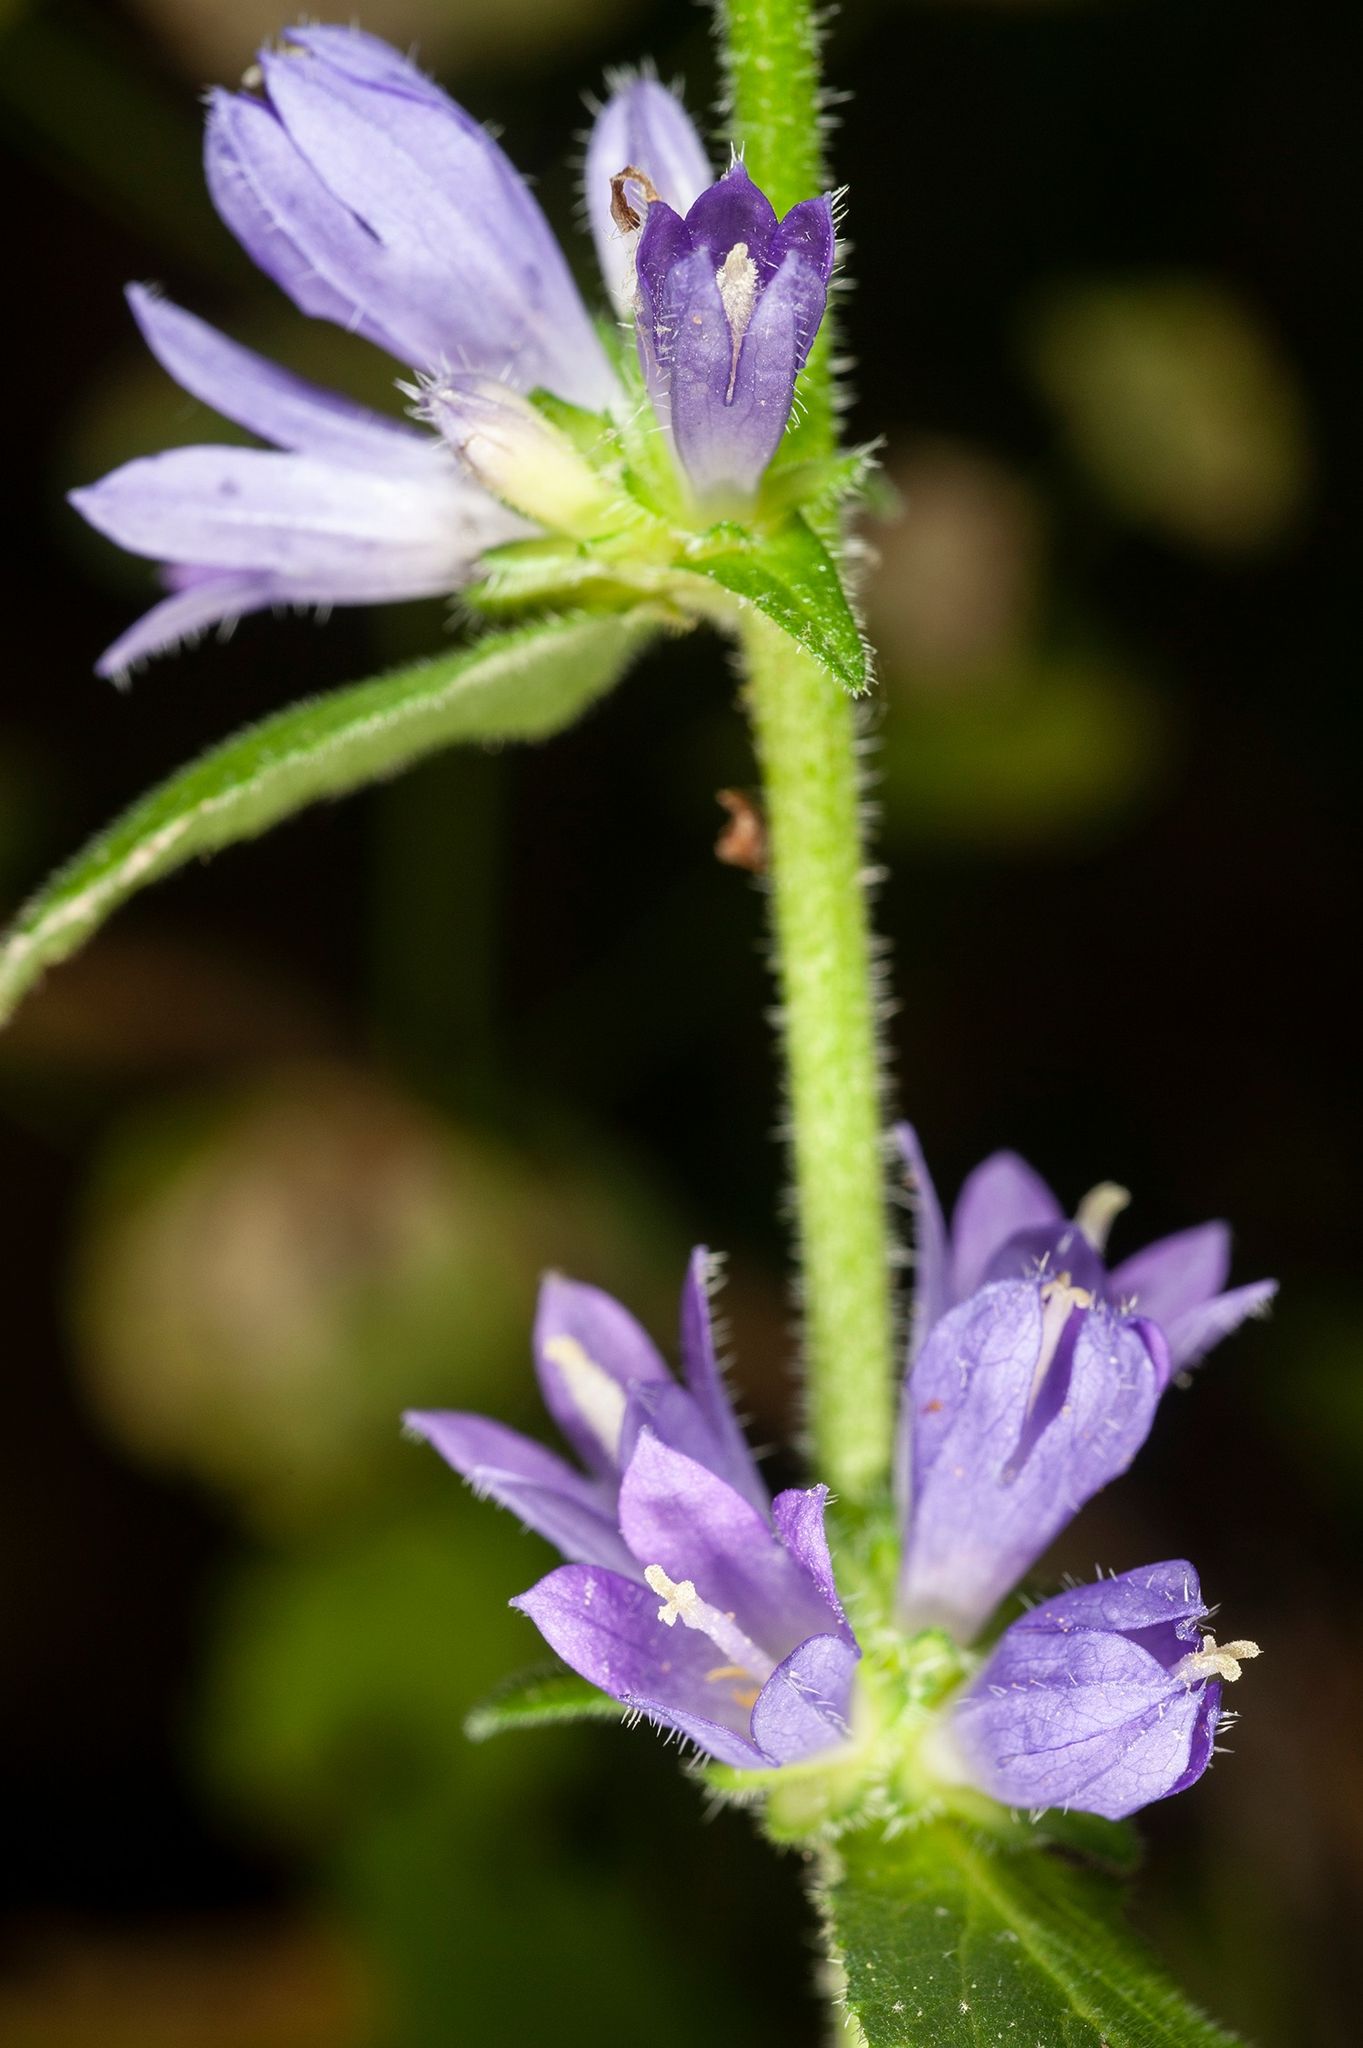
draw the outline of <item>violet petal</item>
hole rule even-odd
[[[903,1160],[913,1221],[913,1299],[910,1359],[920,1350],[926,1335],[952,1304],[949,1264],[950,1257],[944,1217],[916,1130],[906,1122],[895,1127],[894,1136]]]
[[[1137,1328],[1100,1307],[1073,1307],[1065,1318],[1066,1292],[1037,1282],[1005,1281],[986,1286],[935,1326],[909,1376],[906,1395],[911,1446],[911,1488],[901,1596],[905,1612],[920,1625],[943,1624],[967,1640],[1085,1501],[1126,1468],[1147,1436],[1164,1380]]]
[[[837,1590],[826,1533],[825,1520],[830,1491],[825,1485],[819,1485],[806,1489],[788,1489],[778,1494],[772,1504],[772,1519],[780,1537],[820,1591],[836,1624],[839,1637],[850,1644],[855,1641]]]
[[[957,1301],[964,1301],[982,1283],[986,1269],[995,1253],[1020,1230],[1064,1222],[1064,1213],[1049,1187],[1019,1155],[1010,1151],[999,1151],[976,1167],[963,1183],[950,1225],[953,1251],[952,1294]]]
[[[1198,1363],[1213,1348],[1249,1318],[1263,1314],[1277,1293],[1278,1283],[1272,1279],[1244,1285],[1216,1296],[1163,1325],[1169,1348],[1173,1371],[1180,1371]]]
[[[703,1635],[679,1625],[669,1628],[658,1620],[659,1596],[636,1581],[594,1566],[559,1567],[510,1604],[527,1614],[562,1660],[592,1684],[654,1720],[683,1733],[721,1761],[745,1768],[766,1762],[750,1738],[751,1707],[728,1680],[709,1677],[717,1662],[714,1645]]]
[[[752,1710],[751,1730],[755,1742],[769,1762],[777,1766],[797,1762],[843,1742],[848,1736],[852,1682],[859,1651],[841,1638],[818,1634],[798,1646],[777,1667],[763,1687]]]
[[[482,1496],[490,1497],[560,1549],[570,1561],[598,1565],[628,1574],[636,1568],[608,1510],[609,1497],[549,1450],[513,1430],[480,1415],[446,1411],[411,1411],[404,1415],[404,1425],[424,1438]]]
[[[750,177],[742,160],[735,161],[720,180],[708,186],[695,200],[685,215],[694,245],[707,251],[712,268],[720,266],[734,247],[742,242],[756,265],[763,282],[775,272],[776,260],[771,253],[779,222],[770,201]]]
[[[692,1251],[682,1291],[680,1345],[684,1377],[689,1392],[709,1425],[715,1447],[710,1466],[761,1513],[767,1514],[769,1497],[736,1414],[716,1353],[710,1304],[714,1262],[704,1246]]]
[[[1195,1573],[1186,1562],[1176,1560],[1063,1593],[1012,1624],[952,1715],[954,1735],[975,1783],[1006,1803],[1024,1807],[1069,1806],[1119,1819],[1190,1784],[1207,1764],[1219,1705],[1220,1685],[1177,1677],[1181,1656],[1198,1645],[1197,1621],[1205,1614]]]
[[[739,1629],[777,1663],[808,1636],[827,1632],[833,1616],[820,1590],[757,1511],[725,1482],[693,1460],[664,1446],[650,1430],[643,1431],[624,1475],[620,1495],[620,1528],[630,1550],[642,1566],[659,1565],[674,1582],[690,1581],[708,1606],[735,1617]]]
[[[610,1477],[619,1473],[621,1442],[630,1392],[637,1382],[672,1386],[671,1376],[651,1339],[629,1312],[603,1290],[550,1273],[541,1286],[534,1328],[534,1350],[537,1374],[545,1403],[559,1428],[591,1470]]]
[[[1109,1291],[1114,1302],[1129,1303],[1141,1313],[1166,1326],[1223,1290],[1230,1271],[1231,1245],[1229,1225],[1215,1220],[1154,1241],[1113,1269],[1109,1277]]]

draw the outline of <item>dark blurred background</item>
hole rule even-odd
[[[773,1866],[735,1815],[709,1820],[657,1741],[598,1729],[464,1743],[463,1711],[537,1647],[506,1603],[549,1559],[395,1431],[403,1405],[479,1405],[535,1428],[527,1338],[537,1274],[549,1262],[617,1289],[666,1338],[687,1246],[725,1247],[739,1380],[766,1442],[788,1431],[791,1391],[761,895],[711,856],[716,789],[754,775],[721,644],[696,640],[654,656],[590,722],[541,752],[452,757],[181,876],[137,903],[36,995],[0,1042],[6,1423],[0,1435],[0,2036],[15,2048],[430,2048],[434,2042],[816,2042],[810,1934],[792,1861]],[[1150,1814],[1140,1919],[1197,1994],[1268,2048],[1356,2043],[1363,1668],[1363,1309],[1357,1268],[1356,900],[1359,204],[1356,11],[1258,0],[848,0],[829,45],[857,285],[845,302],[860,436],[880,433],[904,515],[875,529],[867,602],[882,654],[876,768],[897,1010],[889,1029],[900,1106],[919,1122],[944,1191],[994,1145],[1020,1147],[1070,1200],[1106,1176],[1135,1192],[1116,1249],[1218,1213],[1235,1221],[1238,1279],[1281,1275],[1279,1313],[1237,1337],[1167,1409],[1135,1473],[1081,1518],[1056,1568],[1191,1555],[1230,1632],[1260,1640],[1233,1749],[1196,1793]],[[0,62],[9,291],[0,875],[5,907],[154,778],[251,717],[438,643],[440,607],[245,623],[233,640],[156,664],[120,696],[89,673],[94,656],[151,596],[148,572],[83,530],[62,494],[132,454],[220,433],[139,350],[120,287],[141,277],[295,367],[380,399],[392,366],[290,310],[215,222],[199,180],[199,88],[236,79],[280,17],[269,0],[2,0]],[[647,52],[703,114],[716,92],[703,10],[605,0],[369,0],[362,21],[420,54],[504,139],[571,236],[584,92]]]

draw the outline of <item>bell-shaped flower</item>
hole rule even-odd
[[[900,1476],[907,1503],[899,1601],[907,1623],[943,1626],[963,1641],[971,1640],[996,1606],[1090,1497],[1126,1469],[1148,1435],[1168,1374],[1168,1354],[1156,1326],[1119,1315],[1064,1277],[990,1282],[935,1324],[907,1377],[901,1412]]]
[[[648,198],[636,256],[638,341],[654,405],[696,499],[720,512],[749,501],[781,440],[793,409],[796,381],[823,318],[835,251],[833,208],[827,196],[801,201],[780,220],[739,159],[682,214],[656,193]]]
[[[1101,1257],[1107,1223],[1125,1198],[1120,1190],[1098,1189],[1069,1222],[1044,1184],[1012,1154],[996,1155],[966,1182],[948,1236],[913,1133],[900,1132],[918,1202],[918,1306],[901,1410],[898,1475],[905,1529],[900,1591],[902,1615],[911,1625],[941,1625],[966,1642],[1084,1504],[1128,1466],[1144,1442],[1171,1374],[1273,1294],[1273,1282],[1218,1295],[1228,1253],[1224,1225],[1166,1240],[1109,1274]],[[1169,1326],[1135,1310],[1151,1295],[1172,1314]],[[1129,1276],[1144,1264],[1156,1284],[1132,1288]]]
[[[298,26],[277,49],[262,50],[247,90],[210,97],[205,170],[218,211],[249,253],[303,311],[361,333],[422,376],[480,379],[521,394],[539,386],[578,406],[605,408],[619,402],[619,385],[538,203],[494,140],[404,56],[353,28]],[[484,550],[536,532],[493,496],[449,443],[315,387],[236,345],[167,301],[134,286],[128,298],[151,352],[189,394],[270,444],[267,448],[196,446],[133,461],[70,499],[88,521],[124,548],[158,562],[170,594],[104,653],[97,670],[111,676],[210,627],[271,606],[333,607],[448,594],[470,579]]]
[[[1251,1641],[1218,1645],[1200,1626],[1208,1617],[1195,1571],[1187,1562],[1173,1560],[1063,1592],[1013,1622],[951,1713],[945,1768],[1009,1805],[1025,1809],[1071,1808],[1119,1819],[1191,1785],[1209,1765],[1222,1712],[1222,1683],[1239,1679],[1241,1662],[1260,1654]]]
[[[580,1462],[575,1465],[486,1417],[446,1412],[412,1412],[404,1420],[472,1483],[552,1541],[569,1560],[516,1601],[567,1664],[626,1706],[686,1736],[719,1761],[753,1769],[796,1761],[844,1739],[858,1648],[838,1600],[823,1525],[826,1489],[790,1490],[770,1501],[733,1412],[716,1355],[708,1301],[709,1260],[697,1250],[688,1269],[681,1312],[682,1383],[677,1382],[636,1320],[607,1294],[552,1275],[542,1291],[535,1329],[535,1360],[544,1402]]]
[[[1249,1317],[1266,1309],[1278,1286],[1270,1279],[1226,1290],[1231,1258],[1231,1232],[1225,1221],[1209,1222],[1159,1240],[1110,1268],[1104,1258],[1108,1230],[1130,1200],[1125,1190],[1108,1182],[1092,1189],[1071,1219],[1041,1177],[1014,1152],[998,1151],[973,1170],[960,1189],[949,1232],[916,1133],[905,1123],[896,1130],[915,1213],[915,1295],[912,1348],[918,1351],[937,1320],[987,1282],[1008,1278],[1067,1273],[1071,1282],[1120,1311],[1137,1314],[1160,1325],[1174,1373],[1192,1366]]]

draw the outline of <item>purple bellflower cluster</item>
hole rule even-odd
[[[156,359],[187,392],[269,445],[182,447],[131,462],[71,498],[88,522],[129,551],[157,561],[168,594],[101,656],[98,671],[111,676],[206,629],[270,606],[328,607],[449,594],[472,581],[487,550],[552,529],[583,538],[610,519],[611,494],[573,443],[527,400],[536,391],[618,423],[634,409],[614,332],[595,327],[539,205],[493,137],[409,61],[377,38],[350,28],[305,24],[261,52],[241,91],[210,95],[205,174],[216,209],[247,252],[303,312],[360,334],[411,372],[419,426],[378,414],[285,372],[140,285],[128,291],[133,315]],[[635,320],[644,379],[693,506],[730,510],[754,493],[791,416],[796,380],[822,316],[834,247],[830,201],[812,197],[779,221],[738,162],[717,184],[682,104],[653,79],[626,81],[598,115],[587,155],[587,212],[616,316]]]
[[[827,1489],[787,1490],[770,1500],[731,1407],[717,1359],[709,1309],[707,1253],[697,1249],[690,1262],[681,1303],[682,1385],[675,1381],[648,1336],[626,1310],[601,1291],[551,1275],[543,1286],[534,1332],[535,1359],[542,1398],[581,1467],[493,1421],[460,1413],[411,1413],[404,1419],[481,1492],[511,1509],[570,1559],[516,1601],[567,1664],[635,1712],[688,1738],[711,1757],[739,1768],[767,1768],[800,1761],[846,1738],[853,1671],[860,1653],[837,1596],[824,1528]]]
[[[1132,1461],[1170,1378],[1272,1297],[1272,1282],[1225,1291],[1230,1235],[1217,1223],[1165,1239],[1109,1270],[1102,1250],[1124,1191],[1099,1187],[1069,1220],[1047,1186],[1014,1154],[996,1154],[966,1181],[948,1233],[913,1131],[899,1133],[918,1214],[917,1303],[902,1410],[900,1461],[902,1561],[894,1626],[902,1639],[932,1629],[953,1637],[966,1679],[934,1734],[932,1770],[1023,1809],[1068,1806],[1117,1818],[1190,1785],[1210,1762],[1224,1684],[1257,1646],[1215,1643],[1193,1567],[1169,1561],[1064,1592],[1011,1623],[983,1661],[969,1649],[993,1613],[1081,1505]],[[637,1322],[606,1294],[553,1276],[544,1284],[535,1331],[535,1360],[545,1402],[580,1466],[483,1417],[415,1412],[406,1421],[472,1483],[555,1543],[569,1560],[516,1601],[564,1661],[628,1708],[688,1738],[712,1759],[743,1769],[768,1769],[842,1753],[856,1740],[854,1692],[860,1649],[836,1590],[824,1528],[826,1488],[782,1492],[771,1502],[735,1419],[716,1357],[709,1307],[707,1254],[697,1251],[688,1272],[681,1313],[681,1385]]]

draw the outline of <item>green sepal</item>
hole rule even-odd
[[[484,555],[481,578],[462,592],[467,607],[493,620],[522,615],[526,610],[569,605],[576,611],[597,613],[622,612],[645,602],[671,603],[679,621],[696,608],[684,605],[675,571],[639,556],[622,555],[617,558],[600,548],[573,543],[558,536],[507,544]]]
[[[315,802],[348,794],[454,742],[541,740],[570,724],[619,680],[631,660],[666,621],[658,608],[637,606],[623,615],[556,617],[488,637],[476,645],[412,664],[369,681],[292,705],[212,749],[149,793],[94,839],[32,898],[0,941],[0,1024],[47,968],[71,955],[131,896],[182,865],[264,831]]]
[[[869,505],[877,511],[889,511],[897,501],[878,464],[875,443],[836,454],[783,463],[775,462],[764,479],[759,498],[760,520],[774,522],[800,511],[817,525],[821,518],[849,505]]]
[[[714,528],[685,552],[685,565],[762,613],[823,667],[849,694],[862,694],[869,686],[867,650],[834,559],[803,518],[794,515],[772,531],[753,533],[734,524]]]
[[[1044,1849],[974,1832],[953,1820],[937,1820],[887,1835],[883,1823],[845,1834],[825,1857],[820,1900],[832,1958],[843,1986],[852,2039],[869,2048],[980,2048],[997,2040],[1056,2048],[1237,2048],[1237,2039],[1202,2015],[1163,1974],[1124,1922],[1121,1889],[1110,1877]]]
[[[628,1717],[625,1707],[575,1674],[558,1667],[540,1667],[511,1678],[484,1701],[470,1710],[463,1725],[468,1739],[477,1743],[516,1730],[589,1721],[618,1723]]]

